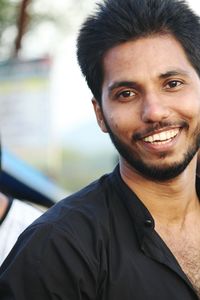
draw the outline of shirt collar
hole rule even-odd
[[[119,170],[119,166],[117,166],[112,174],[111,179],[113,186],[121,200],[124,203],[128,210],[128,213],[131,215],[135,229],[138,241],[140,245],[141,250],[148,256],[157,261],[169,267],[175,272],[193,289],[192,285],[171,252],[159,236],[154,229],[154,220],[152,216],[148,210],[142,202],[137,196],[125,183],[122,179]],[[197,177],[196,182],[196,188],[199,199],[200,199],[200,177]]]
[[[198,174],[196,177],[196,189],[199,200],[200,200],[200,177]]]
[[[143,203],[137,196],[127,185],[122,179],[120,174],[119,165],[117,165],[113,173],[112,172],[111,180],[114,185],[115,189],[116,189],[121,201],[123,201],[124,205],[127,207],[128,211],[132,218],[134,222],[137,235],[141,245],[142,245],[144,236],[148,233],[154,230],[155,224],[154,220],[151,214],[144,204]],[[196,178],[196,188],[199,199],[200,199],[200,178],[198,175]]]
[[[136,231],[137,236],[141,244],[142,244],[144,235],[148,232],[153,230],[154,228],[154,220],[152,216],[148,210],[142,202],[137,196],[126,184],[122,179],[120,174],[119,167],[120,166],[117,166],[112,174],[111,180],[114,186],[121,201],[123,202],[127,209],[133,220]]]

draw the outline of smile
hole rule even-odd
[[[176,137],[180,130],[181,129],[171,129],[167,131],[165,131],[148,136],[143,139],[144,142],[153,144],[157,144],[159,145],[164,144],[169,142],[174,138]]]

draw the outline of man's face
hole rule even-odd
[[[180,174],[189,163],[197,151],[200,139],[200,124],[199,120],[200,112],[200,80],[196,72],[188,60],[182,47],[173,36],[169,35],[155,36],[149,37],[127,42],[110,49],[103,58],[104,78],[102,92],[102,108],[94,101],[95,110],[99,124],[102,130],[109,133],[122,159],[132,170],[148,178],[156,180],[166,180],[174,177]]]

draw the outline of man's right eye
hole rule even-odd
[[[125,90],[121,92],[118,94],[119,99],[120,98],[125,98],[134,97],[136,95],[133,91],[129,90]]]

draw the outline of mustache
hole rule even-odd
[[[140,140],[146,136],[150,135],[155,131],[177,127],[188,129],[189,128],[189,124],[186,121],[172,122],[163,121],[152,124],[143,130],[141,131],[139,131],[133,134],[132,139],[134,141]]]

